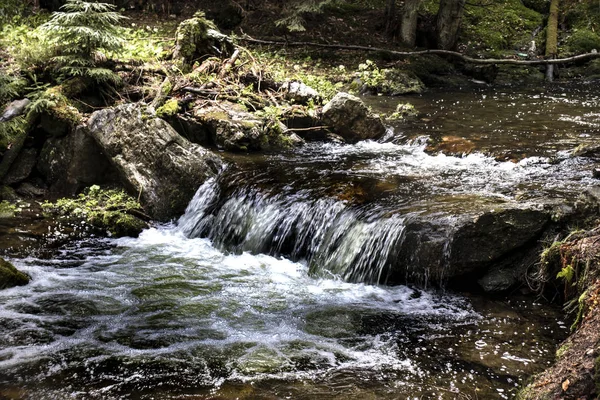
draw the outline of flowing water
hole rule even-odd
[[[416,121],[395,126],[384,141],[352,145],[310,144],[296,152],[257,156],[229,155],[233,162],[219,177],[203,184],[180,221],[146,230],[139,237],[76,242],[65,247],[52,259],[32,257],[11,260],[33,278],[31,285],[0,291],[0,399],[289,399],[512,398],[525,379],[552,362],[557,342],[569,332],[556,309],[513,294],[508,301],[426,288],[428,277],[420,274],[419,286],[385,286],[389,264],[402,257],[404,263],[417,262],[418,243],[409,234],[416,224],[427,224],[440,238],[442,259],[447,252],[443,247],[459,220],[479,211],[544,201],[551,203],[571,198],[592,183],[592,161],[567,155],[577,142],[598,135],[598,97],[587,91],[567,93],[556,87],[551,93],[434,93],[412,100],[423,113]],[[425,153],[424,136],[458,135],[475,142],[475,151],[464,158]],[[373,107],[393,109],[396,100],[375,98]],[[498,161],[497,154],[511,154],[512,161]],[[511,138],[516,135],[525,143],[513,144]]]

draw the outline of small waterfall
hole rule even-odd
[[[255,254],[263,253],[287,257],[295,261],[304,260],[308,263],[311,274],[318,276],[334,275],[353,282],[385,283],[397,261],[398,253],[404,239],[407,217],[400,215],[383,215],[379,212],[354,207],[343,201],[330,198],[311,199],[307,193],[266,195],[254,188],[240,187],[225,199],[221,199],[218,181],[211,179],[201,186],[178,223],[178,229],[188,237],[207,237],[219,248],[236,253],[248,252]]]

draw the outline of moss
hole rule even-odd
[[[574,32],[567,40],[567,48],[570,53],[576,53],[576,54],[589,52],[595,49],[600,51],[600,36],[594,32],[590,30],[586,29],[581,29]]]
[[[16,205],[11,203],[7,201],[1,201],[0,204],[0,218],[12,218],[19,210],[19,209]]]
[[[467,43],[470,51],[482,51],[492,56],[500,56],[507,51],[524,51],[530,46],[532,32],[537,28],[543,25],[543,15],[538,12],[524,6],[520,0],[508,0],[501,2],[493,2],[483,7],[475,5],[466,5],[464,14],[463,25],[461,31],[461,42]],[[537,42],[537,48],[541,48],[543,42]]]
[[[104,190],[94,184],[75,199],[67,198],[60,199],[53,203],[45,202],[42,206],[45,211],[55,215],[71,218],[81,219],[90,225],[108,233],[112,236],[136,236],[144,229],[148,227],[147,223],[136,216],[143,215],[141,206],[136,200],[119,190]]]
[[[556,350],[556,358],[559,359],[564,356],[569,349],[571,345],[570,343],[565,343],[567,344],[564,344]]]
[[[175,58],[180,60],[185,65],[190,65],[197,56],[200,49],[196,48],[199,42],[207,38],[208,30],[211,29],[216,30],[214,23],[205,18],[205,14],[199,11],[194,14],[193,18],[191,18],[182,22],[177,29],[176,36],[176,47]]]
[[[177,99],[170,99],[162,106],[157,109],[156,111],[156,115],[161,118],[165,118],[168,117],[173,116],[179,112],[180,108]]]
[[[396,107],[395,112],[386,117],[387,120],[401,120],[407,117],[415,117],[418,113],[414,106],[409,103],[399,103]]]
[[[29,276],[22,272],[17,270],[12,264],[1,258],[0,259],[0,290],[16,286],[22,286],[28,284],[30,280]]]

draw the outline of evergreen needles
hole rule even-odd
[[[115,7],[111,4],[90,2],[79,0],[67,0],[66,4],[61,7],[62,11],[53,13],[51,19],[40,27],[46,33],[55,53],[53,59],[61,73],[68,77],[80,76],[89,78],[97,83],[119,83],[119,77],[112,71],[99,65],[105,57],[101,51],[118,52],[123,47],[123,40],[118,30],[118,24],[125,17],[114,11]]]

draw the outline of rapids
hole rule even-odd
[[[480,91],[473,93],[432,93],[411,100],[423,114],[416,120],[394,125],[384,140],[348,145],[311,143],[294,152],[256,155],[223,155],[231,162],[225,172],[201,186],[180,220],[146,230],[138,238],[92,239],[70,244],[50,259],[35,255],[10,260],[34,279],[28,286],[0,291],[0,399],[284,399],[512,398],[525,379],[552,362],[557,344],[569,331],[558,310],[512,293],[508,300],[491,300],[470,293],[455,294],[429,286],[426,272],[410,285],[387,285],[391,266],[399,258],[414,262],[419,244],[409,240],[410,227],[422,222],[432,225],[442,244],[448,243],[458,222],[477,213],[503,207],[568,202],[593,183],[592,160],[568,156],[575,145],[598,135],[598,97],[590,89],[572,92],[556,86],[544,93]],[[474,152],[462,157],[426,153],[426,139],[458,134],[474,143]],[[398,99],[371,98],[373,108],[393,109]]]

